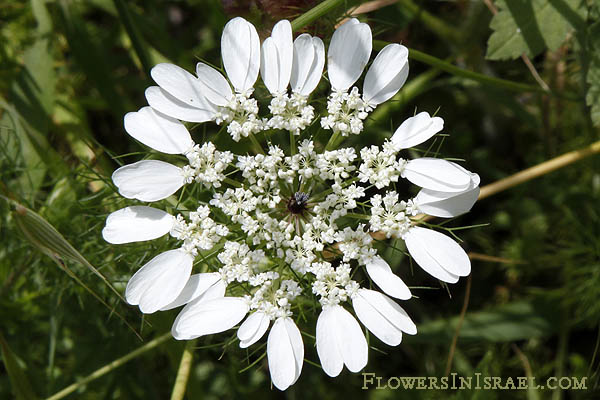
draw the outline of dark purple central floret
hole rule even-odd
[[[288,201],[287,205],[287,209],[293,214],[302,214],[305,209],[306,211],[309,197],[308,193],[300,192],[295,192]]]

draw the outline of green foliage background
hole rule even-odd
[[[130,275],[168,244],[166,240],[120,246],[105,244],[100,235],[107,214],[124,205],[109,179],[117,166],[142,158],[147,152],[122,129],[122,116],[145,105],[144,89],[152,84],[148,70],[156,63],[170,61],[191,71],[200,58],[220,66],[219,36],[227,20],[238,13],[253,21],[263,38],[278,18],[292,19],[311,8],[310,1],[243,1],[0,0],[0,243],[0,341],[4,370],[0,369],[0,398],[45,398],[169,330],[176,312],[160,313],[142,318],[137,309],[124,303],[92,270],[92,264],[121,294]],[[410,80],[398,96],[375,111],[362,136],[348,143],[359,146],[388,138],[400,122],[418,110],[436,111],[445,119],[444,156],[465,159],[465,167],[482,175],[482,186],[600,139],[600,6],[596,0],[497,0],[495,17],[483,1],[400,1],[362,16],[372,27],[375,39],[403,43],[412,50]],[[468,309],[460,330],[451,369],[459,374],[513,377],[531,375],[543,380],[550,376],[588,377],[586,391],[417,391],[361,390],[362,376],[345,372],[336,379],[328,378],[319,367],[305,362],[300,380],[284,396],[288,398],[515,398],[594,398],[598,383],[600,326],[600,159],[597,155],[476,203],[473,211],[449,226],[490,224],[482,228],[458,231],[468,251],[498,258],[491,260],[474,259]],[[425,288],[412,289],[417,298],[403,305],[418,325],[419,335],[406,338],[398,348],[389,348],[372,337],[368,371],[383,376],[443,376],[465,293],[467,279],[444,289],[417,268],[410,280]],[[262,346],[254,355],[238,348],[230,332],[197,340],[187,393],[188,399],[277,398],[282,394],[270,386],[266,358],[240,373],[266,349]],[[168,340],[108,374],[78,388],[72,399],[162,399],[170,397],[184,343]],[[355,2],[329,1],[334,7],[302,29],[329,39],[336,23]],[[26,219],[16,203],[36,211],[74,247],[69,251],[57,235],[53,246],[43,242],[44,221]],[[544,91],[520,57],[525,53],[551,91]],[[192,131],[197,142],[217,129],[208,124]],[[397,259],[392,269],[411,274],[408,259]],[[305,336],[307,360],[318,362],[315,350]],[[224,134],[218,145],[231,145]]]

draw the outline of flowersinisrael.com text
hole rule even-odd
[[[511,377],[485,376],[480,373],[476,373],[472,376],[460,376],[456,373],[452,373],[448,376],[442,377],[382,377],[370,372],[362,372],[363,382],[362,389],[376,389],[409,390],[414,389],[421,390],[425,389],[450,390],[472,389],[481,390],[519,390],[536,389],[541,390],[545,389],[582,390],[587,390],[587,377],[550,377],[544,380],[538,380],[534,377]]]

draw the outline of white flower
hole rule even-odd
[[[363,122],[371,111],[378,105],[386,101],[395,95],[404,84],[408,75],[408,48],[398,44],[390,44],[380,51],[374,61],[366,75],[364,83],[364,94],[361,98],[358,88],[355,87],[348,91],[361,75],[370,57],[372,49],[372,36],[369,26],[353,18],[342,25],[334,32],[328,52],[328,74],[332,88],[332,92],[328,100],[328,115],[322,118],[321,123],[323,128],[332,130],[345,136],[349,134],[359,134],[363,129]]]
[[[457,282],[460,276],[466,276],[470,273],[471,269],[470,259],[463,249],[453,240],[447,236],[437,231],[419,227],[412,227],[403,237],[410,254],[421,268],[434,277],[445,282],[452,283]]]
[[[415,325],[403,308],[385,295],[375,291],[366,289],[359,289],[352,299],[353,307],[360,321],[379,339],[383,342],[391,346],[395,346],[401,343],[402,337],[402,332],[413,335],[417,331]]]
[[[168,233],[174,225],[175,220],[173,216],[161,210],[155,208],[144,206],[130,206],[114,212],[107,217],[106,224],[102,232],[103,238],[108,242],[114,244],[119,244],[150,240],[158,238]]]
[[[432,117],[426,112],[421,112],[415,116],[407,119],[398,127],[391,138],[391,142],[395,145],[398,150],[410,148],[420,144],[424,142],[443,129],[444,120],[439,117]]]
[[[296,325],[290,317],[281,317],[276,320],[271,329],[267,342],[267,356],[271,378],[274,385],[280,390],[285,390],[296,382],[301,374],[304,356],[304,347],[301,334]]]
[[[317,352],[322,366],[325,373],[332,377],[338,376],[344,365],[352,372],[358,372],[366,366],[368,359],[368,345],[360,326],[354,317],[340,305],[331,305],[323,308],[317,320],[316,337]]]
[[[113,173],[112,179],[122,196],[127,198],[150,202],[160,200],[168,197],[173,194],[182,187],[185,181],[182,169],[178,167],[168,163],[156,160],[145,160],[121,167]]]
[[[446,218],[456,217],[469,211],[477,200],[480,192],[479,184],[480,180],[479,176],[475,173],[471,173],[465,170],[470,174],[471,180],[470,184],[467,189],[461,192],[443,192],[422,188],[414,199],[415,206],[419,211],[429,215]]]
[[[133,305],[139,305],[140,310],[144,313],[149,314],[159,310],[167,306],[176,300],[184,288],[190,277],[193,261],[193,257],[184,251],[178,249],[164,252],[155,257],[143,266],[132,276],[127,285],[125,295],[127,302]]]
[[[402,280],[402,279],[393,273],[389,265],[385,260],[378,256],[375,256],[372,261],[366,264],[366,269],[369,276],[384,292],[390,296],[403,300],[409,300],[412,296],[410,290]]]
[[[470,272],[470,261],[460,246],[444,234],[415,226],[412,217],[421,212],[448,218],[470,210],[478,194],[479,177],[454,163],[438,158],[399,159],[398,152],[426,141],[443,128],[443,120],[423,112],[403,122],[389,141],[361,149],[347,148],[319,151],[320,146],[307,139],[300,141],[294,154],[287,154],[282,147],[269,142],[266,154],[236,154],[220,149],[211,141],[195,144],[182,121],[223,124],[234,142],[267,129],[290,131],[291,147],[296,147],[294,135],[306,134],[316,114],[310,95],[319,84],[325,61],[325,49],[322,40],[304,33],[293,40],[291,24],[284,20],[277,23],[261,47],[255,27],[240,17],[227,22],[221,39],[223,63],[227,76],[206,64],[197,63],[196,76],[173,64],[159,64],[150,71],[158,86],[147,88],[146,97],[150,106],[125,116],[125,130],[135,139],[161,153],[180,155],[181,166],[155,160],[144,160],[116,169],[112,178],[122,197],[146,202],[165,200],[189,184],[169,206],[177,209],[175,216],[150,206],[128,206],[109,215],[102,233],[107,242],[117,244],[151,240],[169,234],[179,244],[148,261],[128,282],[125,298],[145,313],[182,307],[172,327],[172,336],[181,341],[238,328],[239,347],[247,348],[261,340],[270,328],[267,340],[267,356],[272,383],[282,391],[297,381],[303,367],[304,345],[297,323],[306,303],[318,301],[322,309],[316,325],[316,348],[325,373],[336,377],[345,366],[356,373],[367,364],[368,346],[359,321],[384,343],[394,346],[401,342],[402,333],[416,334],[416,326],[401,307],[387,296],[407,301],[413,296],[405,283],[377,253],[372,231],[404,240],[411,255],[423,269],[438,279],[453,283]],[[368,112],[397,93],[408,77],[408,49],[393,43],[379,52],[365,76],[362,95],[355,86],[371,56],[371,29],[354,18],[335,31],[328,52],[328,73],[332,89],[321,125],[333,130],[330,145],[340,136],[361,133]],[[422,188],[414,199],[402,199],[396,190],[380,191],[404,178]],[[259,73],[271,97],[267,112],[252,96]],[[385,294],[360,286],[372,282]],[[195,259],[203,273],[191,274]],[[358,320],[345,307],[351,303]],[[259,147],[261,136],[249,138]]]

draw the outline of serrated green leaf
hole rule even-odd
[[[17,400],[34,400],[37,398],[31,389],[32,387],[27,378],[23,369],[19,364],[16,357],[8,345],[1,332],[0,334],[0,348],[4,365],[9,377],[13,392]]]
[[[585,22],[585,9],[583,0],[500,0],[496,2],[499,11],[490,22],[490,28],[495,32],[489,37],[486,58],[494,60],[514,59],[519,57],[524,53],[532,58],[547,48],[554,51],[564,42],[569,32],[584,26]]]

